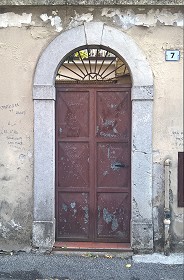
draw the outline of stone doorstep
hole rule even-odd
[[[109,258],[114,257],[118,257],[125,258],[130,257],[133,255],[133,251],[129,243],[107,243],[87,242],[55,242],[52,251],[53,254],[62,254],[60,253],[67,255],[77,255],[85,257],[105,257]]]
[[[55,242],[55,243],[52,250],[52,254],[61,254],[69,256],[78,256],[96,258],[101,257],[110,258],[119,257],[123,259],[129,258],[133,256],[133,251],[129,243],[106,243],[86,242]]]
[[[116,258],[127,259],[131,259],[133,255],[133,252],[123,252],[105,251],[93,251],[89,250],[83,251],[80,250],[76,251],[72,250],[68,251],[64,250],[53,250],[51,253],[51,254],[56,255],[73,256],[77,256],[87,258],[95,258],[93,259],[100,258],[105,258],[109,259]]]

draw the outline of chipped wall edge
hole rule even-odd
[[[50,0],[1,0],[0,6],[13,6],[15,5],[20,6],[24,6],[39,5],[39,6],[43,5],[47,6],[50,5],[54,6],[55,5],[79,5],[83,6],[94,5],[98,5],[102,6],[109,5],[150,5],[154,5],[163,6],[161,5],[170,6],[177,6],[175,5],[183,6],[184,4],[184,0],[54,0],[56,1]]]

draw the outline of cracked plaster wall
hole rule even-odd
[[[0,78],[1,91],[0,108],[0,139],[1,143],[0,148],[1,157],[0,164],[0,181],[1,189],[0,206],[1,210],[0,223],[0,239],[1,249],[13,248],[27,248],[31,243],[33,180],[33,116],[32,81],[36,64],[41,52],[45,49],[50,41],[63,31],[90,21],[102,21],[123,31],[130,35],[144,52],[151,66],[154,77],[155,94],[154,101],[153,154],[153,197],[154,235],[155,243],[158,248],[163,246],[163,210],[164,188],[163,163],[167,155],[172,159],[171,174],[171,186],[172,230],[172,245],[178,247],[183,239],[183,209],[177,207],[177,152],[183,150],[183,128],[182,117],[183,113],[182,100],[183,45],[182,12],[180,8],[160,8],[128,7],[116,9],[109,7],[67,7],[7,7],[0,11],[0,66],[2,70]],[[181,58],[179,62],[165,62],[164,53],[166,49],[181,49]]]
[[[41,8],[40,7],[36,9],[40,11],[40,16],[37,12],[33,14],[30,12],[25,13],[25,9],[21,8],[17,10],[16,8],[13,8],[19,12],[10,12],[10,11],[1,13],[0,9],[0,28],[7,27],[21,27],[22,25],[29,26],[42,26],[49,25],[55,29],[55,31],[60,32],[64,29],[68,29],[74,27],[83,23],[91,21],[96,18],[98,20],[106,21],[109,19],[110,23],[123,29],[126,30],[134,26],[154,27],[159,25],[168,26],[176,26],[183,27],[183,17],[182,10],[176,10],[176,8],[151,8],[149,9],[144,7],[136,8],[125,7],[125,8],[102,7],[97,10],[93,7],[89,8],[80,8],[76,7],[75,9],[67,8],[60,9],[56,8],[45,7]],[[24,12],[20,13],[21,9]],[[28,7],[27,10],[31,10]]]

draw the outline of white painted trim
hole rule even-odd
[[[55,198],[55,126],[55,108],[54,104],[55,96],[55,77],[60,64],[70,52],[79,47],[90,44],[106,46],[110,48],[126,61],[130,69],[133,84],[132,91],[132,186],[132,220],[131,227],[132,231],[131,240],[132,247],[137,250],[153,250],[153,244],[152,198],[152,118],[153,96],[153,78],[151,69],[145,56],[130,36],[114,28],[107,26],[100,22],[90,22],[62,33],[53,40],[47,47],[42,54],[36,67],[33,90],[34,108],[34,137],[35,141],[34,152],[34,212],[33,235],[33,244],[38,247],[50,248],[54,242],[54,235],[55,229],[54,224],[55,216],[54,212]],[[49,232],[50,238],[47,237]]]

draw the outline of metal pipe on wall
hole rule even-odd
[[[170,171],[171,161],[168,157],[164,162],[165,183],[165,195],[164,212],[164,253],[165,255],[169,255],[170,253],[170,231],[171,215],[169,199],[170,181]]]

